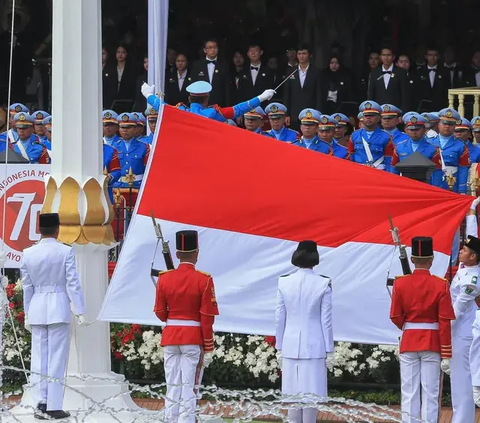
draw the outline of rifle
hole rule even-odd
[[[167,270],[171,270],[175,269],[172,258],[169,246],[169,242],[164,239],[161,229],[160,224],[156,222],[153,212],[151,212],[152,221],[157,239],[157,241],[151,265],[151,275],[154,285],[157,285],[153,278],[158,276],[161,271],[153,268],[157,251],[160,241],[162,244],[162,254],[164,258]]]
[[[399,258],[401,263],[403,274],[405,275],[412,274],[411,269],[409,264],[408,257],[406,250],[406,246],[401,243],[398,227],[394,227],[393,222],[391,215],[388,215],[390,226],[390,231],[392,235],[393,243],[394,241],[395,246],[399,248]],[[393,287],[394,278],[387,277],[387,287]]]

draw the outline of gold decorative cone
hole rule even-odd
[[[71,177],[67,177],[60,186],[60,204],[58,212],[60,216],[60,222],[61,222],[59,235],[58,239],[63,242],[68,244],[72,244],[77,241],[81,233],[81,222],[78,204],[80,189],[79,184]]]

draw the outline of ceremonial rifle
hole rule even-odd
[[[391,215],[388,215],[390,226],[390,231],[392,235],[393,243],[394,241],[395,246],[399,248],[399,258],[401,263],[403,274],[405,275],[412,274],[411,269],[409,264],[408,257],[406,250],[406,246],[401,243],[398,227],[394,227],[393,222]],[[391,297],[390,289],[389,291],[388,287],[393,287],[394,279],[389,277],[390,269],[389,270],[387,280],[387,289]]]
[[[161,270],[154,269],[154,264],[157,251],[160,241],[162,244],[162,254],[164,258],[167,270],[173,270],[175,269],[172,258],[169,246],[169,242],[164,239],[161,229],[160,224],[156,222],[153,212],[151,212],[151,216],[157,240],[151,265],[151,273],[152,281],[156,287],[156,283],[153,277],[158,277]]]

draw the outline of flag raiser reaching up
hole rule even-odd
[[[165,106],[156,144],[148,168],[148,177],[143,186],[132,223],[100,315],[103,320],[157,325],[152,302],[154,288],[150,280],[150,259],[156,240],[151,227],[151,210],[160,222],[166,239],[173,239],[176,230],[198,229],[202,247],[199,254],[199,267],[215,277],[220,316],[216,322],[216,330],[242,333],[273,334],[275,301],[278,276],[294,271],[289,259],[298,241],[311,238],[318,244],[321,259],[317,271],[332,278],[334,297],[334,334],[336,340],[372,343],[397,343],[398,332],[389,320],[390,299],[384,287],[389,266],[393,263],[391,275],[402,273],[398,257],[393,258],[394,246],[390,236],[388,214],[392,216],[407,246],[414,235],[431,236],[435,239],[436,257],[432,273],[445,275],[454,233],[470,206],[471,198],[383,172],[380,179],[378,170],[268,139],[235,128]]]

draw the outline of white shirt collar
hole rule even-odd
[[[386,68],[382,65],[382,70],[385,71],[392,71],[393,69],[393,65],[392,63],[388,69],[384,69]]]

